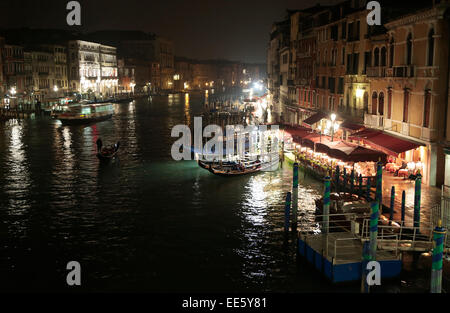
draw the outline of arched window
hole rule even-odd
[[[372,97],[372,114],[375,115],[377,114],[377,102],[378,96],[377,92],[373,92]]]
[[[433,66],[434,60],[434,29],[431,29],[428,35],[428,58],[427,65],[429,66]]]
[[[382,92],[379,93],[378,107],[378,111],[379,115],[384,115],[384,93]]]
[[[407,65],[411,65],[412,63],[412,37],[411,33],[409,33],[407,38],[406,45],[406,63]]]
[[[393,67],[394,63],[394,40],[395,39],[391,38],[390,45],[389,62],[389,66],[392,67]]]
[[[404,91],[404,98],[403,115],[403,122],[406,123],[408,122],[408,117],[409,95],[409,91],[410,90],[406,89]]]
[[[393,89],[389,88],[388,93],[388,99],[387,110],[388,110],[387,114],[387,118],[390,119],[391,119],[392,109],[392,90]]]
[[[426,90],[424,96],[424,110],[423,123],[423,127],[429,128],[430,122],[430,116],[431,98],[431,94],[430,90]]]
[[[379,66],[379,49],[377,48],[375,48],[374,53],[374,66]]]
[[[383,47],[381,49],[381,66],[384,66],[382,67],[386,66],[386,49],[387,48]]]
[[[364,92],[363,100],[364,112],[366,113],[370,113],[368,112],[369,104],[368,92],[366,92],[368,91]]]

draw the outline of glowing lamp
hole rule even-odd
[[[364,90],[359,88],[356,90],[356,97],[361,98],[362,98],[364,94]]]

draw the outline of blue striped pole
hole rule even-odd
[[[284,231],[287,232],[289,231],[290,213],[291,205],[291,192],[288,192],[286,196],[285,209],[285,216]]]
[[[441,220],[439,220],[438,225],[435,229],[433,233],[433,239],[435,244],[432,255],[432,263],[431,286],[431,293],[442,293],[442,279],[443,257],[443,252],[444,244],[443,246],[445,235],[445,230],[442,226]]]
[[[420,172],[417,176],[415,183],[415,188],[414,207],[414,227],[420,227],[420,212],[421,192],[421,177]]]
[[[393,221],[394,214],[394,210],[395,192],[395,186],[392,186],[391,190],[390,207],[390,213],[389,222],[390,226],[392,221]]]
[[[292,226],[293,224],[292,230],[295,230],[297,226],[298,212],[298,173],[299,167],[298,162],[294,163],[293,172],[293,180],[292,201],[292,215],[293,220],[292,221]]]
[[[326,178],[325,176],[324,184],[324,188],[323,207],[323,217],[322,219],[324,223],[323,224],[323,232],[328,234],[329,230],[329,219],[330,201],[331,183],[331,179],[329,175],[328,174]]]
[[[406,194],[405,190],[403,190],[402,195],[401,212],[401,221],[404,222],[405,220],[405,208],[406,198]]]
[[[371,204],[370,228],[370,253],[371,259],[372,261],[376,260],[377,240],[378,230],[379,208],[379,202],[374,200]]]

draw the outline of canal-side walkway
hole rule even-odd
[[[391,190],[392,186],[395,186],[394,216],[394,220],[401,220],[401,212],[402,192],[405,191],[405,219],[406,225],[412,225],[413,221],[414,205],[415,181],[393,176],[394,175],[383,170],[383,206],[390,207]],[[431,217],[431,209],[440,203],[441,199],[441,189],[423,184],[421,185],[421,222],[428,223]]]

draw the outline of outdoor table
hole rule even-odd
[[[398,176],[401,177],[408,177],[409,175],[409,171],[406,169],[403,169],[399,170]]]

